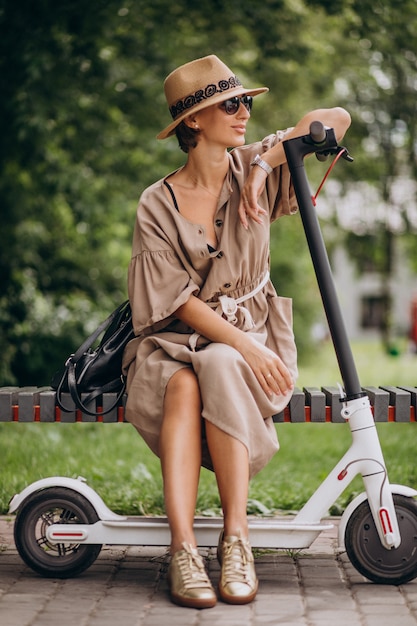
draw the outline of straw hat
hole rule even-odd
[[[164,83],[165,94],[172,117],[174,121],[158,134],[157,139],[164,139],[174,134],[179,123],[189,115],[215,104],[236,96],[247,95],[255,96],[268,91],[268,88],[246,89],[230,69],[215,55],[209,55],[181,66],[168,75]]]

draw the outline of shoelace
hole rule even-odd
[[[193,588],[197,588],[211,586],[211,584],[206,573],[202,559],[199,554],[193,551],[188,545],[184,544],[184,549],[178,556],[177,562],[179,567],[184,587],[185,589]]]
[[[250,545],[239,538],[235,541],[224,544],[224,548],[223,561],[225,569],[224,573],[225,577],[228,582],[239,582],[250,583],[251,579],[249,569],[249,563],[253,562],[253,557]]]

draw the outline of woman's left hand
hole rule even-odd
[[[258,200],[264,189],[267,176],[266,172],[261,168],[257,166],[253,166],[247,179],[246,180],[242,189],[238,211],[239,216],[241,223],[245,229],[248,229],[248,217],[259,224],[262,224],[263,218],[268,213],[258,204]]]

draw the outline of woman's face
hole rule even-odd
[[[245,141],[246,126],[250,116],[250,112],[242,102],[241,101],[235,114],[227,114],[224,103],[219,103],[206,108],[197,113],[193,116],[194,126],[196,123],[200,131],[199,136],[199,142],[202,140],[219,144],[223,147],[227,148],[231,148],[244,145]]]

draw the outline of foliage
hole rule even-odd
[[[1,116],[4,127],[0,154],[2,174],[0,180],[2,223],[0,254],[0,269],[2,277],[0,346],[10,350],[12,359],[2,362],[2,381],[23,384],[49,383],[51,370],[84,334],[86,324],[98,307],[92,303],[100,302],[104,310],[125,292],[121,264],[127,262],[128,254],[123,248],[130,230],[127,224],[128,204],[124,196],[123,183],[127,175],[109,175],[111,128],[117,133],[117,112],[105,96],[111,89],[106,83],[107,68],[100,56],[100,29],[106,17],[105,3],[101,3],[95,18],[85,19],[84,2],[62,4],[21,2],[4,2],[1,15],[1,67],[2,85]],[[108,196],[107,175],[112,190]]]
[[[344,11],[345,19],[341,33],[347,40],[347,53],[339,80],[339,88],[345,97],[345,104],[352,114],[354,121],[349,136],[362,179],[374,185],[379,196],[374,202],[372,219],[365,210],[353,233],[348,233],[347,248],[352,253],[354,249],[366,253],[355,258],[363,270],[370,265],[379,270],[381,279],[381,293],[386,303],[384,319],[381,324],[381,336],[388,351],[392,342],[391,313],[391,282],[399,236],[405,239],[412,265],[417,266],[417,250],[415,243],[417,228],[417,187],[415,183],[417,172],[417,54],[417,4],[412,0],[400,3],[351,0]]]
[[[157,144],[154,136],[169,121],[161,85],[165,76],[176,66],[192,58],[215,52],[234,68],[245,83],[270,85],[270,95],[257,99],[248,141],[293,124],[307,109],[344,103],[355,115],[351,140],[359,168],[338,175],[380,180],[380,154],[374,157],[369,145],[385,147],[384,138],[404,140],[396,154],[411,154],[415,143],[415,52],[415,4],[407,0],[407,13],[395,3],[339,2],[312,0],[266,0],[260,4],[247,0],[209,1],[173,3],[166,0],[77,0],[58,2],[51,0],[0,0],[0,118],[3,132],[0,147],[0,281],[0,384],[48,384],[52,373],[95,325],[126,296],[126,271],[137,196],[146,186],[181,164],[183,157],[173,140]],[[309,327],[319,305],[298,218],[287,220],[273,232],[272,274],[281,292],[296,296],[296,328],[302,355],[309,346]],[[391,87],[384,90],[380,77],[387,74]],[[363,138],[369,132],[374,142]]]

